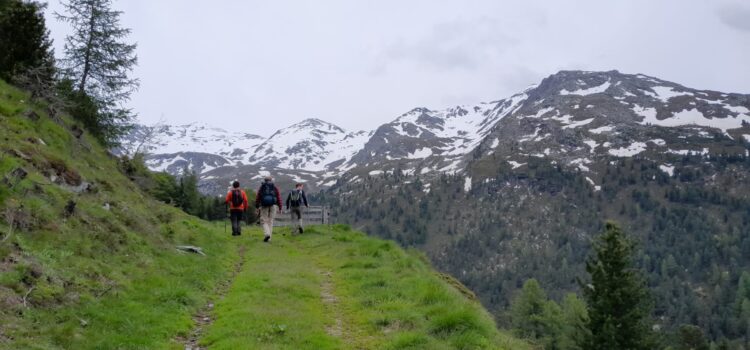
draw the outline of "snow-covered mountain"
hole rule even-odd
[[[708,154],[712,148],[718,152],[728,141],[750,139],[750,95],[697,90],[644,75],[629,75],[616,72],[572,72],[564,71],[543,80],[540,85],[530,90],[524,103],[513,113],[494,126],[476,149],[473,161],[502,162],[514,168],[523,167],[529,158],[543,158],[590,175],[587,179],[596,188],[602,162],[612,159],[641,156],[655,159],[664,154]],[[672,173],[673,166],[666,162],[660,166],[667,173]]]
[[[672,153],[706,152],[713,140],[750,138],[746,124],[750,121],[750,99],[748,95],[696,90],[648,76],[623,74],[616,71],[600,72],[562,71],[515,95],[497,101],[437,110],[416,108],[371,131],[350,132],[319,119],[308,119],[277,131],[267,138],[239,131],[228,131],[201,124],[177,126],[138,127],[123,141],[125,152],[133,152],[139,148],[148,152],[147,163],[151,169],[179,173],[186,167],[199,173],[204,181],[224,184],[235,177],[257,179],[265,172],[279,174],[285,181],[305,181],[314,189],[332,186],[339,179],[353,179],[398,171],[408,174],[426,175],[469,171],[477,161],[488,157],[513,168],[523,167],[529,157],[541,157],[570,168],[591,173],[590,183],[596,183],[596,158],[636,156],[650,152]]]
[[[361,152],[352,158],[352,166],[324,195],[334,220],[424,251],[437,268],[452,274],[474,291],[488,308],[503,318],[519,286],[532,277],[555,293],[554,299],[580,289],[575,276],[582,276],[593,239],[603,230],[603,222],[613,220],[638,244],[633,259],[649,284],[649,290],[659,307],[654,310],[655,327],[671,334],[686,324],[696,324],[716,339],[727,336],[747,338],[746,334],[724,326],[727,314],[737,313],[722,290],[737,290],[731,281],[718,289],[715,277],[719,271],[734,282],[750,267],[750,127],[750,95],[699,90],[651,77],[610,72],[563,71],[543,79],[540,84],[510,98],[488,104],[437,111],[418,109],[378,128]],[[677,267],[674,274],[665,270],[667,264]],[[467,135],[451,130],[457,124]]]
[[[136,125],[128,136],[124,137],[119,153],[130,154],[138,152],[144,152],[148,154],[147,165],[154,171],[165,171],[175,174],[181,173],[186,168],[201,173],[209,171],[218,167],[242,164],[246,161],[246,154],[262,143],[266,139],[257,135],[234,131],[229,131],[202,123],[193,123],[179,126],[165,125],[158,125],[152,126]]]
[[[271,167],[287,169],[304,169],[310,171],[319,171],[330,170],[333,164],[339,163],[347,160],[358,151],[371,134],[363,131],[357,132],[348,132],[337,126],[318,119],[307,119],[301,122],[277,131],[255,149],[247,160],[247,164],[257,164]]]

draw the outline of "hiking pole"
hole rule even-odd
[[[224,222],[224,234],[226,234],[227,230],[228,209],[228,205],[229,204],[225,203],[225,220],[223,220]]]

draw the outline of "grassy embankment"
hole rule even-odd
[[[0,349],[164,348],[170,345],[175,334],[189,331],[192,326],[191,314],[209,298],[218,282],[229,275],[238,257],[236,247],[228,240],[220,239],[216,227],[186,215],[179,210],[153,200],[119,170],[118,162],[68,117],[49,118],[46,105],[30,103],[28,95],[0,81]],[[202,246],[210,258],[178,252],[175,247],[178,243]]]

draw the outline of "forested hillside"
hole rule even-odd
[[[748,199],[750,160],[743,154],[713,156],[691,155],[666,156],[675,168],[673,177],[661,171],[658,162],[642,158],[611,160],[602,167],[601,190],[595,191],[584,176],[529,156],[525,169],[477,163],[474,177],[444,175],[431,180],[397,174],[366,178],[358,184],[348,184],[322,199],[337,209],[337,220],[354,223],[366,230],[409,246],[423,248],[439,268],[456,276],[479,295],[502,323],[509,324],[508,311],[511,299],[526,279],[535,277],[554,299],[560,300],[565,293],[578,290],[575,277],[584,276],[583,265],[593,235],[601,231],[604,217],[617,220],[639,240],[637,264],[648,273],[648,283],[653,293],[658,326],[669,332],[683,324],[699,325],[712,339],[745,339],[747,319],[740,306],[749,296],[739,281],[750,265],[750,203]],[[737,141],[733,147],[748,147],[743,141]]]
[[[637,263],[646,272],[654,301],[655,326],[668,339],[674,336],[682,325],[698,326],[713,341],[731,340],[736,347],[747,342],[747,315],[740,306],[749,298],[741,278],[750,265],[750,191],[747,116],[748,96],[695,91],[671,84],[672,93],[651,100],[649,89],[662,92],[663,81],[611,72],[601,73],[562,72],[545,79],[537,88],[526,91],[527,100],[495,125],[483,142],[469,155],[465,172],[414,175],[411,164],[391,172],[347,175],[320,198],[335,208],[336,219],[426,251],[437,267],[456,276],[475,291],[503,324],[510,324],[509,308],[512,298],[527,279],[536,278],[557,302],[568,292],[579,291],[576,279],[584,274],[583,265],[593,235],[601,231],[604,220],[616,220],[639,241]],[[724,114],[704,97],[732,100],[736,107],[726,107],[741,112]],[[678,121],[682,108],[693,108],[705,112],[701,119]],[[594,86],[576,91],[570,84]],[[642,107],[653,103],[648,114]]]

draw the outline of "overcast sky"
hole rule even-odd
[[[419,0],[337,1],[253,1],[115,0],[114,7],[123,11],[122,24],[132,29],[131,40],[138,43],[139,65],[135,72],[142,85],[130,103],[143,123],[150,124],[162,119],[171,124],[203,122],[224,128],[269,135],[277,129],[311,117],[323,119],[349,130],[372,129],[419,105],[435,109],[504,98],[562,69],[605,70],[647,74],[697,88],[750,94],[750,0],[703,0],[479,1]],[[48,21],[59,57],[68,27],[49,16]],[[48,12],[61,10],[57,0],[51,0]]]

